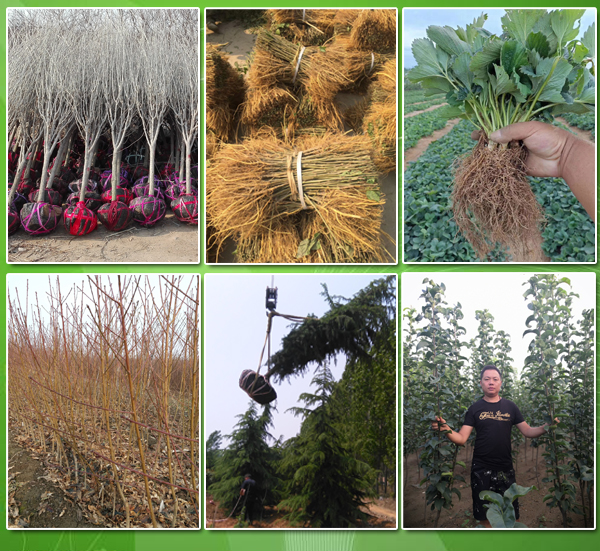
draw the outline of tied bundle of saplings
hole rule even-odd
[[[231,66],[218,47],[207,43],[206,64],[206,114],[207,136],[213,135],[210,142],[214,144],[219,140],[227,141],[231,138],[235,128],[235,114],[238,107],[244,99],[245,87],[242,75]]]
[[[375,81],[369,87],[367,96],[361,101],[356,104],[345,113],[345,119],[356,132],[363,132],[368,135],[371,141],[373,159],[378,169],[385,174],[396,168],[397,114],[396,83],[396,59],[388,61],[376,75]]]
[[[358,50],[382,54],[386,53],[395,55],[396,49],[397,20],[395,9],[364,9],[352,22],[352,28],[349,34],[349,43],[352,48]]]
[[[426,95],[445,93],[449,106],[440,109],[449,118],[460,117],[470,120],[480,131],[480,138],[472,153],[461,159],[456,168],[452,196],[454,216],[458,226],[481,259],[485,259],[498,243],[510,250],[513,257],[526,259],[539,258],[544,215],[527,180],[525,164],[528,152],[522,143],[497,144],[487,138],[491,133],[510,124],[534,120],[551,122],[554,115],[571,112],[580,113],[593,111],[595,100],[593,59],[595,52],[594,25],[578,38],[581,17],[585,10],[537,10],[507,10],[502,18],[503,34],[499,37],[482,28],[487,17],[484,13],[465,28],[430,26],[427,30],[428,38],[416,39],[411,46],[418,65],[407,74],[409,80],[421,83]]]
[[[301,44],[305,46],[322,45],[333,36],[334,30],[334,19],[339,10],[329,9],[270,9],[265,11],[265,17],[268,22],[268,26],[271,31],[293,42]]]
[[[274,138],[252,139],[236,145],[226,145],[216,154],[207,170],[207,223],[215,230],[208,245],[218,257],[227,238],[244,243],[248,240],[260,238],[275,226],[288,243],[294,230],[282,233],[280,223],[304,233],[292,251],[297,261],[305,262],[310,254],[310,262],[382,262],[387,260],[383,242],[386,237],[381,228],[382,209],[384,202],[377,180],[377,170],[370,157],[368,137],[328,134],[321,137],[306,137],[297,141],[295,149]],[[298,221],[307,217],[315,219],[298,227]],[[290,257],[289,244],[286,248],[285,259]],[[279,258],[271,258],[270,262],[280,262]],[[265,256],[253,252],[254,258]],[[276,238],[277,233],[273,232],[270,238]]]
[[[372,55],[354,50],[349,50],[345,45],[334,40],[322,46],[308,47],[297,45],[278,36],[271,32],[263,30],[256,36],[255,53],[248,81],[250,87],[286,87],[309,98],[319,123],[330,128],[341,128],[342,118],[336,101],[336,95],[341,91],[349,88],[371,69],[373,62]]]

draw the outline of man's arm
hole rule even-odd
[[[541,426],[537,427],[533,427],[529,426],[527,422],[524,421],[516,425],[522,434],[527,438],[535,438],[540,436],[546,433],[547,429],[550,425],[547,423]],[[559,423],[559,419],[555,419],[555,423]]]
[[[438,430],[438,422],[439,424],[439,430],[444,431],[447,437],[454,443],[458,445],[464,445],[468,439],[474,427],[467,425],[463,425],[459,431],[457,432],[453,430],[449,427],[444,419],[440,417],[436,417],[437,421],[432,423],[432,429]]]

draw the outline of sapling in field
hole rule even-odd
[[[498,144],[488,138],[492,133],[511,124],[536,120],[551,122],[554,116],[567,112],[584,113],[594,110],[595,98],[594,78],[595,34],[594,24],[580,35],[580,20],[586,10],[553,10],[507,10],[502,19],[503,34],[497,36],[482,28],[488,16],[483,14],[465,28],[433,25],[427,28],[428,37],[415,40],[411,47],[418,65],[406,75],[410,81],[420,83],[427,95],[445,93],[449,106],[444,108],[445,116],[469,119],[480,131],[479,141],[470,155],[461,160],[456,169],[453,202],[454,217],[459,228],[472,245],[479,257],[485,259],[497,243],[510,248],[512,255],[527,255],[533,243],[541,243],[540,227],[543,223],[543,214],[526,177],[527,149],[520,143]]]

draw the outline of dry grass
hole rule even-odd
[[[367,52],[388,53],[396,53],[396,11],[392,9],[381,9],[367,10],[362,11],[354,21],[352,25],[352,29],[350,33],[350,38],[353,48]]]
[[[493,249],[496,243],[509,247],[514,255],[521,256],[528,252],[523,250],[531,242],[541,242],[540,230],[543,223],[543,214],[526,177],[525,163],[527,152],[523,146],[512,142],[507,149],[497,148],[489,149],[487,139],[483,136],[471,153],[462,159],[455,172],[455,185],[452,195],[454,216],[458,226],[483,261]]]

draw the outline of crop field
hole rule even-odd
[[[477,522],[470,513],[471,501],[469,469],[474,449],[478,444],[471,433],[462,446],[454,443],[432,423],[439,415],[453,431],[460,431],[468,408],[482,399],[481,368],[491,363],[501,377],[495,396],[515,402],[529,428],[545,426],[545,432],[523,433],[518,422],[511,432],[512,462],[520,492],[522,527],[589,528],[594,526],[594,385],[595,285],[593,277],[581,274],[569,278],[554,274],[435,274],[435,280],[416,273],[403,278],[403,391],[404,527],[475,527]],[[491,507],[486,515],[494,528],[512,527],[510,514],[493,516]],[[502,301],[497,301],[488,290],[502,286]]]
[[[429,109],[431,107],[439,105],[445,103],[445,99],[443,98],[433,100],[404,106],[404,114],[412,113],[417,111]]]
[[[90,277],[60,276],[53,282],[40,275],[8,279],[8,431],[14,451],[9,462],[8,522],[11,527],[26,528],[106,528],[187,528],[199,526],[198,474],[199,470],[199,276],[142,277],[100,276]],[[28,458],[37,460],[39,474],[33,478],[23,466]]]
[[[444,94],[425,95],[424,91],[420,90],[409,90],[404,92],[404,105],[410,105],[416,103],[420,103],[436,99],[444,99]]]
[[[404,119],[404,151],[416,145],[421,138],[431,135],[435,131],[445,127],[447,123],[447,118],[442,116],[434,110],[420,114]]]
[[[591,131],[592,138],[595,139],[595,113],[578,114],[572,113],[568,113],[562,116],[571,126],[574,126],[583,130],[587,130]]]

